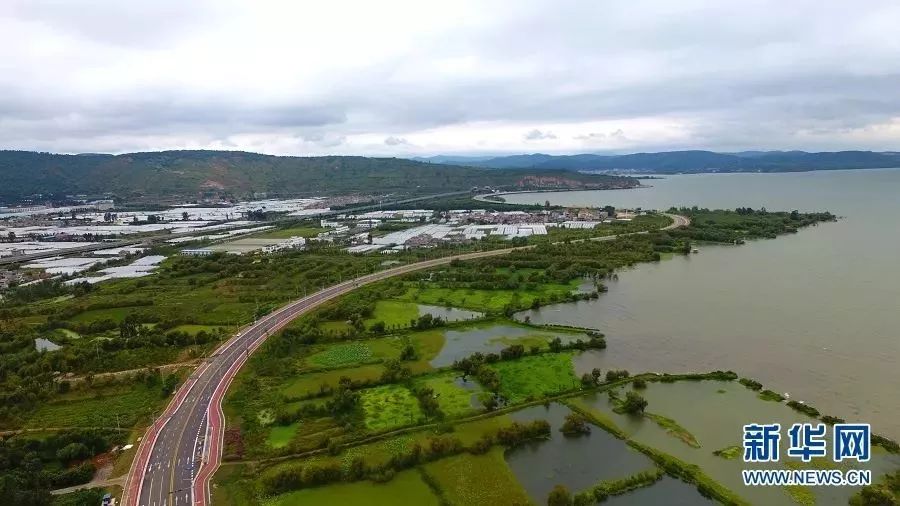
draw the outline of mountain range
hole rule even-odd
[[[519,169],[572,170],[592,172],[610,172],[663,174],[709,172],[789,172],[800,171],[900,167],[900,152],[848,151],[828,152],[782,151],[750,151],[730,153],[696,150],[682,151],[625,154],[621,155],[583,154],[569,155],[527,154],[491,157],[456,157],[446,155],[414,159],[422,162],[497,169]]]
[[[360,193],[371,195],[417,196],[469,190],[476,186],[508,189],[621,188],[637,186],[639,182],[633,178],[586,174],[570,171],[536,169],[496,170],[429,163],[397,158],[374,158],[354,156],[334,156],[312,157],[277,156],[235,151],[200,151],[129,152],[121,155],[99,154],[68,155],[22,151],[0,151],[0,201],[11,204],[22,201],[63,200],[65,196],[95,197],[109,195],[132,201],[169,202],[208,196],[246,198],[263,192],[270,197],[309,196]]]

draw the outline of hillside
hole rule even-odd
[[[623,155],[598,155],[594,154],[560,155],[533,154],[527,155],[515,155],[474,160],[454,159],[450,157],[433,157],[434,160],[446,159],[454,163],[473,167],[494,168],[526,168],[550,170],[614,171],[668,174],[686,172],[773,172],[900,167],[900,153],[890,152],[852,151],[811,153],[800,151],[752,151],[736,153],[723,153],[695,150],[652,153],[639,153]]]
[[[530,189],[575,188],[619,188],[637,186],[636,179],[542,170],[494,170],[425,163],[402,159],[335,156],[319,157],[290,157],[226,151],[175,151],[134,153],[118,155],[95,154],[67,155],[18,151],[0,151],[0,200],[10,203],[35,195],[78,195],[95,196],[110,194],[129,199],[151,199],[193,197],[205,193],[242,197],[264,191],[270,196],[295,196],[352,193],[359,192],[404,195],[420,195],[470,189],[475,186]]]

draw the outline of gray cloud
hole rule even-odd
[[[301,154],[342,153],[365,154],[526,151],[537,141],[550,140],[555,150],[614,149],[896,149],[900,133],[900,44],[893,21],[900,18],[900,4],[892,0],[874,0],[860,4],[765,0],[735,5],[696,0],[583,3],[572,0],[527,0],[513,4],[464,1],[432,10],[415,3],[377,8],[355,3],[362,12],[350,19],[341,0],[311,9],[284,3],[265,10],[237,2],[10,0],[0,5],[0,148],[88,151],[227,146]]]
[[[553,132],[546,131],[542,131],[538,129],[534,129],[524,134],[524,139],[528,141],[539,140],[550,140],[558,138]]]
[[[384,144],[390,146],[395,146],[409,144],[409,142],[405,138],[390,136],[384,139]]]

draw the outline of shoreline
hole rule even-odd
[[[652,185],[640,185],[629,188],[597,189],[559,189],[537,190],[530,190],[508,191],[475,195],[472,200],[483,202],[504,203],[512,205],[530,205],[506,202],[505,200],[494,200],[486,198],[492,196],[512,195],[523,194],[556,193],[587,191],[599,191],[603,192],[608,191],[632,190],[652,188]]]

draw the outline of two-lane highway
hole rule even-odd
[[[446,264],[456,259],[465,260],[506,254],[517,249],[530,248],[534,246],[463,254],[410,264],[367,275],[332,286],[284,306],[246,327],[216,350],[187,380],[179,389],[163,413],[151,426],[140,442],[134,462],[125,482],[125,490],[122,502],[124,506],[175,506],[206,505],[210,502],[209,480],[220,464],[224,431],[224,417],[221,406],[224,395],[233,378],[252,352],[269,336],[294,319],[327,301],[344,294],[360,286],[402,274]],[[665,229],[688,225],[687,218],[670,214],[674,221]],[[614,235],[601,239],[615,239]]]

